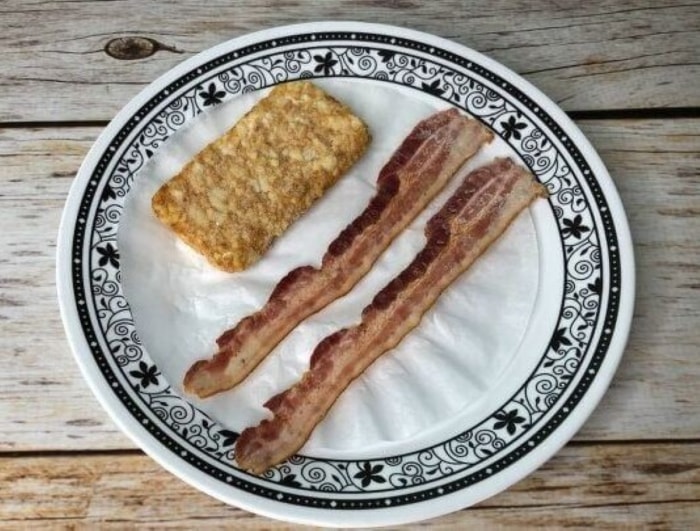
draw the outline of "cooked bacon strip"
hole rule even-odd
[[[262,473],[268,468],[279,463],[299,450],[345,388],[383,353],[397,345],[408,332],[418,325],[423,315],[433,304],[445,288],[473,263],[499,235],[503,233],[512,220],[536,198],[546,196],[545,189],[533,179],[531,174],[508,159],[498,160],[469,174],[455,193],[428,223],[426,229],[427,244],[409,266],[376,295],[371,304],[363,310],[361,324],[334,333],[319,343],[312,355],[309,369],[297,384],[269,400],[265,405],[273,414],[273,418],[243,431],[235,447],[236,460],[241,467],[254,473]]]
[[[320,268],[305,266],[291,271],[277,285],[266,304],[261,310],[245,318],[217,339],[218,351],[211,360],[199,360],[188,371],[183,382],[186,392],[204,397],[229,389],[244,379],[297,324],[349,291],[366,273],[388,245],[423,209],[428,202],[441,190],[456,170],[484,144],[492,139],[492,134],[475,120],[468,119],[453,109],[437,113],[419,123],[404,141],[381,171],[377,180],[377,192],[361,215],[345,228],[329,246]]]

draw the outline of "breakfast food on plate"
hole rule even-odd
[[[171,228],[180,238],[207,258],[212,265],[231,272],[242,270],[256,262],[275,238],[312,205],[364,153],[370,137],[366,126],[349,108],[309,82],[300,81],[283,84],[275,88],[225,134],[205,148],[174,177],[164,184],[152,198],[152,208],[157,218]]]
[[[309,266],[297,268],[281,280],[262,309],[242,320],[217,339],[218,351],[213,358],[196,362],[185,375],[184,384],[186,392],[204,397],[229,389],[245,378],[298,323],[346,293],[363,277],[394,238],[417,216],[464,162],[478,151],[481,146],[492,139],[492,133],[479,123],[460,114],[455,108],[437,113],[418,123],[380,172],[377,181],[377,192],[363,212],[330,244],[319,269]]]
[[[345,388],[383,353],[397,345],[406,334],[417,325],[445,288],[473,263],[508,226],[516,216],[536,198],[546,196],[545,188],[534,180],[532,175],[509,159],[498,159],[492,163],[470,173],[458,189],[426,226],[427,243],[410,265],[377,294],[370,305],[363,310],[361,324],[334,333],[319,343],[311,356],[310,367],[298,383],[269,400],[265,405],[273,414],[272,418],[242,432],[235,445],[235,458],[241,468],[259,474],[281,462],[299,450]]]

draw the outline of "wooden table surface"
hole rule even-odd
[[[225,505],[201,493],[159,467],[118,430],[94,398],[79,373],[63,333],[55,293],[55,245],[58,223],[67,192],[84,155],[107,122],[144,86],[181,61],[213,45],[248,32],[283,24],[313,20],[361,20],[401,25],[441,35],[492,56],[533,82],[569,113],[597,148],[621,193],[634,237],[638,279],[635,315],[628,346],[618,372],[603,402],[575,438],[548,463],[512,488],[474,507],[413,526],[440,529],[494,526],[520,528],[527,525],[618,527],[625,525],[684,528],[700,527],[700,122],[700,4],[689,1],[582,2],[578,1],[365,1],[262,2],[184,0],[160,4],[131,0],[105,2],[75,1],[7,0],[0,3],[0,332],[0,528],[91,527],[96,523],[120,528],[133,525],[198,527],[229,525],[237,529],[283,529],[294,528]],[[141,46],[115,46],[116,38],[140,38]]]

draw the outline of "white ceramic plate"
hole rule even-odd
[[[331,526],[389,525],[429,518],[471,505],[504,489],[536,469],[573,436],[601,399],[622,355],[632,315],[634,292],[633,250],[625,215],[612,181],[592,147],[562,111],[529,83],[494,61],[460,45],[427,34],[383,25],[325,22],[282,27],[238,38],[197,55],[153,82],[115,117],[88,154],[71,189],[60,228],[57,273],[61,312],[75,356],[94,393],[120,427],[165,468],[204,491],[224,501],[277,519]],[[363,403],[360,391],[339,403],[299,455],[257,478],[240,470],[233,463],[233,446],[238,428],[227,421],[225,411],[182,399],[171,368],[153,338],[152,319],[135,318],[122,282],[123,266],[134,255],[122,256],[118,243],[126,198],[156,153],[203,116],[272,85],[300,78],[316,78],[331,92],[342,92],[361,110],[364,94],[396,92],[397,121],[403,108],[456,106],[490,127],[498,135],[497,145],[530,169],[550,190],[550,198],[529,209],[520,222],[525,239],[511,235],[460,280],[454,292],[466,296],[438,303],[424,329],[424,346],[442,344],[429,338],[469,338],[480,332],[488,337],[460,357],[460,339],[435,350],[453,352],[447,360],[465,359],[460,369],[438,367],[435,378],[438,383],[451,373],[489,373],[471,388],[454,379],[445,407],[432,407],[447,396],[439,384],[412,393],[412,386],[396,387],[389,364],[371,367],[361,384],[378,394]],[[525,245],[531,290],[513,295],[512,304],[526,302],[518,317],[525,326],[515,342],[499,342],[498,364],[485,364],[505,312],[498,310],[514,292],[494,256]],[[472,296],[486,301],[477,317],[459,305]],[[402,368],[408,382],[421,383],[421,363]],[[400,346],[420,360],[419,341],[410,335]],[[354,216],[349,212],[338,220],[340,227]],[[286,349],[303,359],[294,343]],[[366,163],[375,172],[379,160]],[[341,431],[354,422],[354,432]],[[400,350],[388,356],[409,356]],[[412,424],[411,411],[421,418]]]

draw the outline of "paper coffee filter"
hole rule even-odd
[[[123,287],[142,343],[164,377],[183,397],[182,377],[194,361],[213,355],[216,337],[264,304],[277,282],[291,269],[308,263],[317,267],[330,241],[363,210],[374,193],[377,173],[417,122],[447,105],[439,100],[401,88],[368,81],[328,79],[316,83],[349,106],[368,124],[373,138],[365,155],[336,185],[278,239],[257,264],[243,272],[231,274],[215,270],[155,218],[150,207],[151,197],[161,184],[176,174],[189,159],[233,125],[266,91],[243,95],[194,117],[160,147],[146,166],[137,174],[124,206],[118,235]],[[520,215],[502,237],[465,273],[447,289],[418,325],[397,347],[381,357],[344,392],[301,451],[310,455],[331,456],[360,451],[389,452],[430,436],[433,429],[487,401],[503,371],[519,369],[512,361],[526,330],[538,287],[538,253],[534,226],[528,211]],[[292,331],[243,383],[232,390],[204,400],[186,397],[227,429],[239,431],[270,415],[261,405],[272,396],[293,384],[307,368],[311,352],[321,339],[340,328],[358,323],[362,309],[374,295],[408,264],[425,243],[423,232],[426,221],[439,209],[467,172],[500,156],[517,157],[498,136],[452,179],[446,188],[380,257],[371,271],[346,295],[305,321]]]

